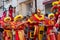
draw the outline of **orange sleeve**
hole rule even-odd
[[[11,22],[11,26],[14,30],[15,28],[15,23],[13,22]]]

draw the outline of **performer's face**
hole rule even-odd
[[[11,20],[7,20],[6,23],[9,23],[10,21]]]
[[[19,18],[17,21],[17,22],[21,22],[23,20]]]
[[[41,10],[38,9],[37,12],[38,16],[39,14],[40,16]]]
[[[40,15],[40,13],[37,13],[37,15]]]
[[[22,20],[21,17],[20,18],[19,16],[17,21],[21,21]]]
[[[54,19],[53,15],[52,17],[51,15],[50,19]]]

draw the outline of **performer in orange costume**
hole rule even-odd
[[[57,40],[60,40],[60,16],[59,14],[57,22],[54,27],[55,27],[56,32],[57,30],[58,35],[57,36]]]
[[[53,28],[55,23],[54,18],[54,14],[52,13],[48,15],[49,20],[47,26],[48,24],[47,33],[47,39],[50,40],[56,40],[55,36],[53,32]]]
[[[28,20],[27,25],[28,23],[29,33],[28,31],[28,36],[30,40],[32,39],[33,40],[34,38],[34,36],[37,32],[36,28],[38,27],[35,27],[35,22],[32,18],[32,15]]]
[[[41,10],[39,9],[38,9],[36,14],[32,15],[33,19],[36,23],[35,27],[38,27],[35,29],[39,31],[35,34],[34,40],[36,40],[37,36],[38,38],[38,40],[42,40],[43,38],[43,34],[44,28],[43,24],[44,16],[45,15],[41,14]],[[42,25],[39,25],[40,21]]]
[[[12,28],[14,28],[15,34],[15,40],[25,40],[24,33],[24,26],[20,25],[22,23],[21,19],[22,21],[23,16],[21,15],[17,15],[14,19],[14,25],[13,23]]]
[[[57,22],[58,17],[60,14],[60,1],[57,1],[52,3],[53,7],[52,6],[51,11],[52,13],[55,9],[56,10],[55,13],[55,18],[57,19],[55,19]]]
[[[2,39],[7,40],[12,40],[12,33],[11,29],[12,31],[11,27],[10,23],[11,25],[11,18],[10,17],[6,17],[5,19],[4,17],[4,23],[3,21],[2,25],[4,29],[4,30],[3,34],[4,32],[3,36],[4,38]]]

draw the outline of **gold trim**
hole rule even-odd
[[[33,22],[29,19],[28,18],[28,22],[32,23]]]
[[[40,18],[40,16],[39,18],[37,14],[33,15],[39,20],[44,20],[44,15],[39,15],[43,17]]]

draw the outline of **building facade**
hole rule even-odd
[[[19,8],[19,13],[20,13],[25,16],[27,15],[31,15],[34,11],[35,13],[35,0],[26,0],[19,3],[19,5],[18,10]],[[37,0],[37,9],[41,9],[42,13],[46,14],[45,13],[45,6],[43,5],[43,1],[45,0]]]
[[[34,12],[35,12],[35,0],[9,0],[5,2],[4,1],[4,6],[6,9],[7,11],[9,6],[9,5],[13,5],[11,6],[16,7],[16,14],[14,15],[22,14],[23,16],[30,15]],[[54,1],[50,0],[37,0],[37,9],[40,9],[41,10],[43,14],[48,13],[50,13],[50,10],[52,6],[51,5],[52,2],[57,0],[52,0]],[[3,5],[3,2],[2,3]],[[1,3],[0,2],[0,4],[1,4]],[[47,7],[48,7],[48,8],[47,9]],[[8,13],[9,12],[7,12],[7,13]]]
[[[19,6],[20,4],[19,9],[20,11],[18,12],[22,13],[22,15],[26,16],[27,15],[31,15],[34,11],[35,13],[35,0],[25,0],[19,3]],[[40,9],[41,10],[43,14],[48,13],[49,15],[50,11],[51,7],[52,7],[51,3],[57,0],[37,0],[37,9]],[[48,7],[48,8],[47,9],[47,7]]]

